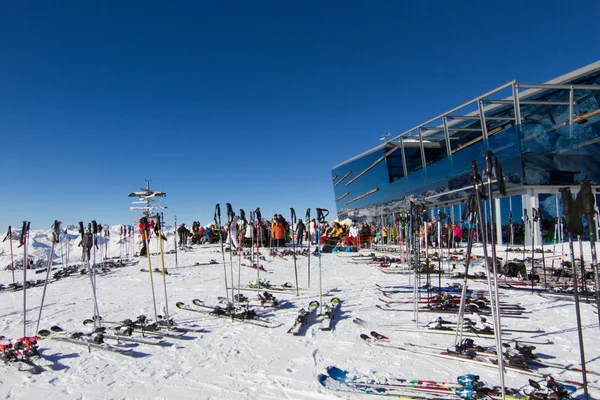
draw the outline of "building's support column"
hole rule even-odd
[[[494,206],[495,221],[494,219],[496,234],[496,243],[497,245],[501,245],[503,244],[502,229],[502,215],[501,211],[500,198],[494,198]]]

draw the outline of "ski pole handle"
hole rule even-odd
[[[325,222],[325,218],[329,215],[329,211],[326,209],[317,208],[317,218],[320,223],[321,223]]]
[[[245,215],[245,211],[242,209],[240,209],[240,218],[244,223],[247,222],[246,219]]]
[[[592,218],[595,213],[595,197],[592,191],[591,185],[591,181],[585,179],[581,184],[581,188],[579,192],[577,197],[580,203],[581,208],[582,212],[588,219]]]
[[[291,218],[291,222],[295,224],[296,222],[296,214],[294,208],[290,208]]]
[[[58,243],[59,235],[60,228],[61,222],[57,220],[55,220],[53,226],[53,241],[57,243]]]
[[[561,199],[563,203],[563,215],[568,216],[570,211],[572,199],[571,192],[572,191],[568,188],[562,188],[558,190],[561,194]]]
[[[306,221],[310,221],[311,215],[311,210],[309,207],[306,212],[306,217],[305,215]]]
[[[23,221],[21,236],[19,241],[20,245],[24,245],[26,240],[27,232],[29,229],[29,224],[31,224],[27,221]]]
[[[91,221],[92,228],[92,230],[91,228],[93,234],[97,234],[98,232],[98,226],[96,221],[94,220]]]
[[[83,221],[80,221],[79,224],[79,230],[81,237],[81,239],[83,239],[85,231],[84,226],[84,225]]]
[[[482,154],[484,154],[485,162],[485,168],[486,174],[488,181],[491,181],[492,177],[493,169],[492,159],[494,154],[492,151],[487,151]]]
[[[260,209],[258,206],[255,211],[256,218],[258,223],[261,223],[262,218],[261,214]]]
[[[216,204],[215,208],[214,217],[214,221],[217,226],[220,226],[221,222],[221,217],[220,204]]]
[[[228,217],[229,223],[233,219],[234,213],[232,209],[232,207],[230,203],[226,203],[226,210]]]

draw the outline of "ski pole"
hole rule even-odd
[[[226,209],[228,217],[228,241],[230,252],[230,267],[231,285],[232,283],[231,292],[231,300],[233,304],[235,298],[234,291],[234,285],[233,262],[233,249],[234,241],[232,229],[233,227],[233,218],[235,214],[230,203],[226,203]]]
[[[41,302],[38,318],[35,330],[36,334],[38,332],[42,314],[47,287],[50,272],[52,268],[54,251],[55,244],[59,242],[59,234],[61,221],[55,220],[52,227],[53,233],[51,247],[49,255],[49,260],[46,273]]]
[[[577,196],[582,209],[582,212],[585,216],[588,223],[588,226],[590,238],[590,246],[592,261],[592,267],[595,273],[595,289],[596,305],[600,311],[600,284],[599,267],[597,262],[596,245],[597,237],[596,239],[595,212],[595,198],[591,188],[591,183],[588,179],[581,183],[581,189]],[[600,325],[600,314],[598,314],[599,322]],[[587,294],[587,288],[585,287]]]
[[[507,270],[509,254],[509,245],[512,240],[512,218],[513,218],[512,214],[512,210],[509,210],[509,237],[507,241],[505,253],[505,256],[504,269]]]
[[[225,291],[228,304],[231,304],[228,292],[227,278],[227,274],[225,258],[222,233],[221,218],[220,204],[216,204],[215,209],[214,216],[215,228],[218,229],[220,246],[221,248],[223,262],[224,274]]]
[[[329,211],[326,209],[317,208],[317,219],[319,224],[318,229],[318,248],[319,270],[319,304],[323,304],[323,300],[322,298],[323,294],[322,283],[322,276],[321,253],[320,238],[321,228],[321,224],[325,222],[328,215]]]
[[[542,217],[542,213],[541,208],[537,208],[536,214],[538,218],[539,224],[539,228],[541,239],[542,261],[542,266],[544,278],[544,288],[546,291],[547,287],[547,280],[546,265],[545,260],[544,241],[543,232]]]
[[[490,218],[490,236],[492,259],[492,272],[493,276],[491,282],[493,287],[490,287],[490,299],[494,296],[492,315],[495,325],[495,335],[496,339],[502,389],[502,398],[505,398],[504,357],[502,350],[502,334],[500,309],[499,305],[497,260],[496,249],[496,243],[493,226],[494,222],[494,215],[492,203],[493,198],[492,185],[492,175],[494,171],[499,190],[501,195],[506,195],[506,190],[504,178],[498,157],[491,151],[484,152],[485,159],[487,182],[489,218]],[[488,261],[487,252],[487,244],[484,237],[484,254]],[[488,264],[488,281],[490,269]],[[480,203],[477,204],[480,208]]]
[[[311,268],[310,259],[311,253],[310,249],[312,240],[310,229],[311,223],[311,210],[309,207],[306,212],[307,229],[308,249],[307,259],[308,267],[307,266],[308,275],[307,280],[308,278],[308,286],[306,287],[310,288],[310,274]]]
[[[256,253],[256,257],[255,259],[254,244],[254,239],[255,231],[254,233],[255,221],[255,212],[250,210],[250,215],[249,226],[251,235],[250,237],[251,241],[250,246],[250,261],[251,265],[256,265],[258,270],[260,263],[258,256],[258,250]],[[238,281],[238,294],[241,286],[241,277]],[[259,287],[258,283],[256,287]],[[237,274],[240,276],[240,273]],[[241,265],[240,268],[241,271]]]
[[[238,256],[238,302],[241,297],[241,288],[240,290],[241,282],[241,260],[243,249],[244,248],[243,244],[247,222],[245,215],[245,211],[242,209],[240,209],[240,227],[237,234],[238,238],[239,245]],[[260,270],[258,264],[257,266],[257,274]],[[233,269],[232,271],[232,281],[233,279]]]
[[[576,316],[580,356],[582,371],[583,386],[586,399],[589,399],[587,384],[587,379],[585,353],[584,347],[579,297],[579,291],[572,236],[573,234],[580,235],[583,233],[583,227],[578,208],[578,202],[574,201],[569,188],[563,188],[558,190],[560,191],[563,204],[563,213],[566,217],[569,247],[574,284],[575,312]]]
[[[296,258],[295,241],[292,235],[293,258],[295,274],[296,292],[297,296],[299,296],[299,288],[297,262]],[[293,234],[294,230],[294,226],[296,223],[296,214],[294,208],[290,208],[291,218],[291,231]]]
[[[23,270],[23,337],[27,337],[26,330],[26,298],[27,276],[28,256],[27,250],[28,244],[28,237],[30,226],[30,222],[26,221],[23,221],[21,236],[19,241],[20,245],[24,247]]]
[[[464,313],[466,302],[468,278],[468,274],[470,265],[471,254],[473,245],[474,232],[477,228],[477,211],[475,203],[477,200],[474,194],[467,199],[465,209],[468,213],[467,220],[468,218],[468,226],[467,233],[468,237],[465,264],[465,273],[462,288],[457,323],[457,328],[455,336],[455,343],[460,344],[463,338],[464,318]],[[478,184],[476,180],[474,184]]]
[[[11,258],[11,264],[12,278],[13,284],[15,283],[14,264],[13,246],[12,243],[12,229],[10,225],[8,227],[8,231],[4,239],[2,240],[5,241],[8,237],[9,241],[10,250]]]
[[[258,228],[258,230],[257,235],[258,235],[257,239],[259,238],[263,239],[262,232],[262,218],[260,210],[261,209],[257,207],[254,213],[254,214]],[[256,259],[257,271],[260,267],[259,246],[259,240],[257,240],[256,243]],[[257,288],[259,288],[260,284],[257,280]]]
[[[155,292],[153,281],[153,273],[151,265],[151,255],[149,245],[150,247],[149,232],[149,225],[148,216],[143,216],[140,221],[143,228],[143,238],[144,244],[147,250],[148,267],[149,275],[151,285],[151,289],[154,311],[155,321],[158,321],[158,317]]]
[[[166,272],[164,260],[163,238],[161,225],[162,223],[162,213],[158,214],[158,212],[156,216],[157,222],[157,235],[159,243],[159,248],[161,260],[162,274],[163,285],[164,289],[165,303],[165,311],[167,324],[167,328],[170,329],[171,327],[170,316],[168,306],[168,296],[167,291]]]

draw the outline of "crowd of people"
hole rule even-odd
[[[288,243],[300,247],[305,244],[316,245],[319,241],[320,245],[345,246],[353,246],[361,248],[369,248],[372,243],[379,244],[402,244],[402,235],[398,233],[405,228],[400,223],[387,225],[370,225],[365,221],[359,222],[355,220],[340,222],[325,222],[320,224],[320,233],[317,229],[318,223],[314,218],[306,222],[300,219],[293,224],[280,214],[275,214],[271,220],[264,219],[259,222],[251,223],[237,215],[232,216],[231,222],[223,226],[217,226],[213,224],[206,226],[201,225],[199,221],[194,221],[189,229],[184,222],[177,229],[179,247],[184,248],[190,245],[198,245],[219,243],[221,239],[227,248],[236,250],[258,244],[261,247],[285,247]],[[459,247],[463,238],[463,228],[459,222],[446,222],[441,225],[441,235],[438,235],[438,224],[437,220],[432,220],[420,227],[423,246],[427,245],[431,247]]]

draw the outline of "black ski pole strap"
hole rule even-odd
[[[467,199],[465,205],[465,207],[461,216],[461,223],[462,223],[469,219],[470,221],[470,217],[474,214],[478,212],[477,201],[477,197],[475,194],[471,194]]]
[[[502,171],[502,165],[496,154],[494,154],[494,168],[496,171],[496,180],[498,183],[498,189],[500,192],[501,196],[506,196],[506,183],[504,180],[504,174]]]
[[[55,243],[59,243],[59,237],[61,221],[55,220],[53,224],[53,240]]]
[[[5,238],[4,237],[3,242],[7,240],[9,237],[12,241],[12,232],[11,227],[9,224],[8,228]]]
[[[591,219],[595,214],[595,197],[592,191],[591,181],[585,179],[581,184],[580,190],[577,196],[577,200],[581,208],[582,215],[586,215],[587,219]]]
[[[232,207],[230,203],[226,203],[226,210],[228,218],[228,221],[230,224],[233,218],[234,214]]]
[[[482,178],[478,170],[478,166],[476,160],[471,161],[471,162],[473,177],[473,182],[474,188],[478,193],[479,191],[479,196],[481,200],[486,200],[487,196],[483,190],[483,187]]]
[[[29,229],[30,223],[27,221],[23,221],[21,236],[19,240],[20,246],[24,245],[26,240],[27,232]]]
[[[157,212],[156,219],[156,223],[154,227],[154,233],[159,236],[160,230],[161,219],[160,216]]]
[[[329,211],[326,209],[317,208],[317,218],[320,223],[322,223],[326,222],[326,218],[329,214]]]
[[[296,214],[294,208],[290,208],[291,218],[291,222],[295,224],[297,220]]]
[[[215,225],[220,226],[221,222],[221,217],[220,204],[216,204],[215,209],[214,215],[214,219]]]
[[[260,224],[262,220],[261,211],[260,213],[260,209],[258,206],[255,211],[255,215],[258,223]]]

